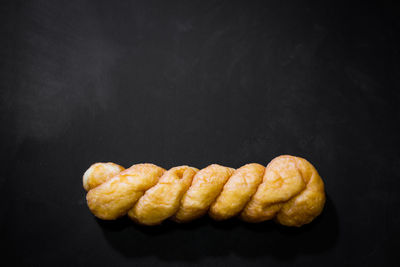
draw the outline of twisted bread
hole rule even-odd
[[[167,218],[180,222],[186,222],[200,217],[208,212],[213,219],[222,220],[237,216],[247,222],[259,222],[272,219],[283,225],[292,226],[300,226],[310,222],[321,213],[325,202],[324,184],[318,173],[311,163],[302,158],[287,155],[275,158],[266,167],[255,163],[247,164],[236,170],[231,168],[213,164],[201,170],[187,166],[174,167],[167,171],[162,168],[152,164],[137,164],[127,169],[113,163],[95,163],[85,173],[83,177],[83,185],[87,193],[87,203],[92,213],[99,218],[106,220],[112,220],[127,214],[132,219],[140,224],[151,225],[159,224]]]

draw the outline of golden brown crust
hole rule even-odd
[[[184,222],[193,220],[207,213],[208,208],[214,201],[220,193],[224,185],[232,174],[234,169],[215,164],[212,164],[198,172],[193,179],[191,186],[182,198],[178,212],[174,215],[172,219],[179,222]]]
[[[124,167],[111,163],[99,163],[92,165],[84,175],[84,188],[88,190],[87,199],[88,205],[93,214],[99,218],[108,220],[117,218],[127,214],[133,220],[141,224],[150,225],[158,224],[168,218],[181,222],[186,222],[202,216],[208,212],[211,217],[217,220],[222,220],[237,216],[248,222],[259,222],[272,219],[283,225],[292,226],[300,226],[310,222],[321,213],[325,202],[325,194],[323,181],[312,164],[302,158],[286,155],[275,158],[265,167],[255,163],[245,165],[236,170],[215,164],[209,166],[201,170],[187,166],[179,166],[166,171],[162,168],[152,164],[137,164],[121,172]]]
[[[259,164],[253,163],[243,166],[235,171],[224,186],[223,190],[214,203],[210,206],[209,214],[213,219],[220,220],[227,219],[239,214],[251,197],[256,191],[259,185],[262,181],[262,178],[264,173],[265,167]]]
[[[107,163],[96,163],[90,166],[90,168],[84,173],[83,178],[83,186],[86,191],[88,191],[100,185],[110,179],[124,170],[125,168],[121,166],[114,163],[109,162]]]
[[[188,166],[178,166],[180,167],[175,167],[164,173],[156,185],[148,190],[146,192],[139,200],[132,209],[128,212],[128,216],[139,223],[149,225],[155,225],[170,217],[176,213],[180,206],[180,202],[184,194],[190,186],[194,177],[198,170]]]
[[[323,182],[315,168],[306,160],[298,157],[288,156],[284,155],[276,158],[270,162],[266,168],[262,183],[260,185],[250,201],[241,213],[241,218],[246,221],[251,222],[259,222],[275,218],[281,224],[291,226],[299,226],[309,222],[321,213],[325,200],[325,195]]]
[[[155,185],[164,172],[165,170],[162,168],[152,164],[136,164],[108,180],[104,183],[89,191],[87,195],[87,202],[89,207],[93,214],[102,219],[108,220],[115,219],[124,215],[128,212],[144,193],[148,189]]]

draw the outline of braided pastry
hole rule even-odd
[[[91,211],[96,217],[106,220],[112,220],[127,214],[133,220],[141,224],[150,225],[160,224],[163,220],[170,218],[178,222],[187,222],[200,217],[207,213],[214,219],[222,220],[237,216],[248,222],[259,222],[272,219],[283,225],[292,226],[300,226],[310,222],[321,213],[325,202],[324,184],[318,173],[311,163],[302,158],[286,155],[275,158],[265,167],[259,164],[253,163],[245,165],[237,170],[219,165],[213,164],[201,170],[187,166],[174,167],[167,171],[162,168],[152,164],[137,164],[127,169],[113,163],[95,163],[85,173],[83,177],[83,185],[87,193],[87,203]]]

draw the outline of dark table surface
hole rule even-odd
[[[1,253],[15,265],[43,266],[78,265],[138,266],[177,265],[222,266],[285,266],[392,265],[397,258],[400,244],[399,186],[400,46],[399,37],[400,29],[399,8],[384,2],[256,1],[13,1],[1,3],[0,82],[1,168],[0,193]],[[246,163],[255,162],[265,165],[281,153],[304,157],[314,164],[325,181],[328,201],[323,214],[311,224],[298,229],[282,227],[270,222],[253,225],[234,220],[218,223],[206,218],[184,225],[167,222],[157,227],[136,226],[127,219],[111,222],[98,221],[87,209],[81,175],[94,162],[111,161],[127,167],[135,163],[150,162],[166,168],[186,164],[200,168],[216,163],[237,168]]]

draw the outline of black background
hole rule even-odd
[[[400,48],[399,35],[400,24],[399,9],[387,2],[261,1],[16,1],[1,3],[0,85],[1,167],[0,195],[1,251],[15,265],[94,265],[129,266],[152,265],[249,266],[302,265],[306,266],[369,265],[391,265],[398,255],[396,248],[400,246],[399,185]],[[270,222],[254,225],[233,220],[218,223],[206,218],[184,225],[167,222],[157,227],[138,226],[125,219],[114,222],[103,222],[95,219],[87,209],[81,176],[93,162],[111,161],[127,167],[135,163],[152,162],[165,168],[185,164],[201,168],[215,162],[237,168],[246,163],[257,162],[265,165],[281,153],[305,157],[314,164],[325,181],[328,201],[323,214],[311,224],[298,229],[281,227]]]

